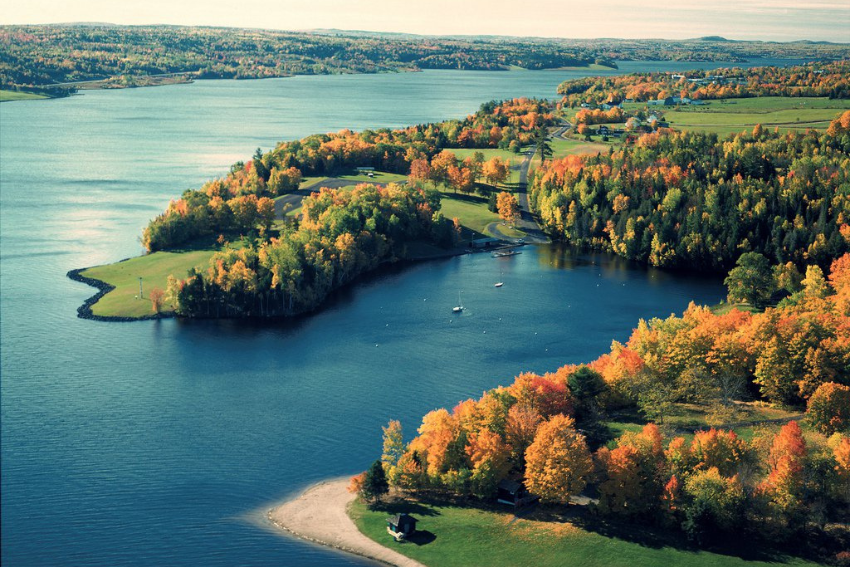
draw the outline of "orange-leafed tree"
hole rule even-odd
[[[567,503],[571,496],[579,494],[584,488],[593,469],[591,456],[584,437],[576,431],[573,419],[563,415],[557,415],[540,426],[533,442],[526,451],[525,484],[530,491],[540,496],[543,501]]]
[[[511,224],[515,223],[520,217],[519,205],[516,197],[506,191],[502,191],[497,196],[497,208],[500,218],[504,221]]]
[[[510,165],[509,161],[500,159],[499,157],[495,157],[484,163],[482,169],[483,175],[487,182],[492,185],[496,185],[504,182],[508,177],[510,170]]]
[[[436,476],[443,472],[449,444],[457,438],[457,420],[443,408],[429,412],[423,418],[422,424],[418,430],[419,436],[410,443],[410,449],[415,451],[420,455],[424,455],[425,467],[429,475]]]
[[[604,512],[628,515],[638,515],[652,513],[657,507],[665,486],[665,459],[663,450],[661,433],[655,424],[647,424],[640,433],[627,433],[620,437],[614,449],[602,448],[597,454],[603,480],[600,485],[600,509]]]
[[[431,179],[431,166],[426,158],[422,158],[420,159],[415,159],[411,162],[410,167],[409,179],[412,181],[421,181],[423,182]]]
[[[470,434],[466,450],[472,469],[471,484],[472,492],[477,496],[484,498],[494,494],[499,482],[506,477],[511,468],[511,447],[505,443],[500,435],[484,427],[479,432]]]
[[[542,421],[542,419],[539,412],[529,405],[525,404],[516,404],[510,407],[505,428],[506,441],[512,446],[515,458],[521,459],[527,449],[533,441],[538,427]]]
[[[807,453],[806,444],[799,426],[796,421],[791,421],[780,429],[776,435],[771,446],[768,459],[769,475],[758,487],[758,492],[767,499],[769,507],[776,522],[784,524],[795,519],[804,505],[803,494],[805,480],[804,475],[804,464]]]
[[[734,432],[730,430],[720,430],[712,428],[707,431],[700,431],[695,434],[689,454],[691,460],[690,464],[694,470],[706,470],[710,468],[716,468],[721,475],[728,477],[741,473],[741,469],[750,461],[750,452],[745,440],[741,438]]]
[[[151,302],[153,313],[159,313],[162,307],[164,299],[165,293],[162,289],[158,287],[154,287],[149,294],[149,298]]]

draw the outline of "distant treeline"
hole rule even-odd
[[[136,77],[186,72],[195,78],[259,78],[309,74],[358,73],[426,69],[505,70],[512,68],[547,69],[595,64],[616,67],[615,60],[744,61],[750,57],[804,58],[812,60],[832,60],[850,58],[848,45],[838,44],[644,40],[565,40],[557,39],[402,36],[348,32],[306,33],[261,30],[159,26],[64,25],[0,26],[0,86],[33,86],[82,81],[108,80],[117,86],[137,84]]]
[[[811,64],[786,68],[773,67],[717,69],[706,71],[694,71],[676,74],[666,73],[640,73],[610,77],[591,77],[565,81],[558,86],[558,93],[565,95],[562,102],[565,106],[576,107],[583,103],[596,104],[629,100],[637,102],[643,102],[671,97],[685,97],[696,100],[739,98],[766,96],[828,97],[835,99],[850,99],[850,60],[827,64]]]
[[[396,129],[366,130],[360,133],[344,130],[338,133],[313,135],[298,141],[284,142],[265,154],[257,153],[252,161],[235,163],[226,178],[210,181],[198,190],[188,190],[162,214],[150,222],[143,235],[143,243],[149,251],[173,248],[200,236],[233,231],[246,233],[261,225],[268,229],[274,217],[271,198],[298,190],[302,176],[331,175],[368,165],[382,171],[409,174],[412,164],[417,164],[416,178],[450,185],[459,190],[467,190],[469,182],[485,173],[481,163],[461,165],[451,154],[444,154],[434,164],[431,159],[446,148],[500,148],[518,151],[521,146],[528,145],[538,130],[555,124],[554,107],[547,101],[521,98],[502,102],[486,102],[478,112],[463,119]]]
[[[653,61],[689,61],[744,62],[753,58],[804,59],[812,61],[847,59],[850,54],[850,45],[822,42],[799,41],[786,43],[753,41],[729,41],[722,38],[701,38],[682,40],[644,39],[607,39],[574,39],[560,40],[567,48],[580,49],[591,49],[605,57],[616,60]]]
[[[444,38],[351,37],[277,31],[159,26],[114,26],[44,25],[40,26],[7,26],[0,28],[0,85],[36,85],[173,73],[191,73],[197,78],[261,78],[311,74],[356,73],[426,69],[506,70],[513,66],[531,69],[545,69],[569,66],[587,66],[599,59],[585,50],[568,49],[554,42],[512,40],[472,41]]]
[[[625,257],[658,266],[726,272],[743,252],[759,252],[775,264],[818,264],[826,269],[830,262],[850,250],[847,238],[850,231],[850,110],[831,123],[826,133],[770,133],[757,126],[752,131],[720,139],[716,134],[658,132],[640,137],[634,146],[596,156],[571,156],[550,162],[537,170],[530,186],[529,202],[550,234],[574,244],[608,250]]]

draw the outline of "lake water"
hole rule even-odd
[[[507,260],[475,255],[387,270],[342,292],[320,313],[291,324],[165,321],[112,324],[76,319],[76,308],[94,290],[65,278],[66,271],[140,254],[140,229],[181,191],[225,172],[231,163],[279,141],[325,131],[398,126],[464,116],[488,99],[518,96],[552,96],[557,83],[580,72],[427,72],[414,74],[307,77],[246,82],[218,81],[145,89],[89,92],[66,99],[0,104],[0,405],[2,409],[2,565],[300,565],[362,565],[360,560],[277,535],[263,527],[262,514],[270,505],[320,479],[357,473],[380,454],[380,425],[401,418],[410,438],[424,412],[478,395],[526,370],[542,372],[597,357],[615,339],[624,341],[639,318],[679,313],[691,301],[715,303],[724,293],[719,281],[648,270],[605,255],[575,255],[556,247],[530,248]],[[694,64],[627,64],[621,70],[685,70]],[[457,318],[449,313],[461,289],[467,310]]]

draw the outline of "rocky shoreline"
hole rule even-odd
[[[110,322],[131,322],[135,321],[164,319],[174,317],[173,313],[160,313],[136,317],[103,316],[92,313],[92,306],[97,303],[100,299],[116,287],[100,280],[83,276],[82,273],[89,267],[70,270],[66,275],[70,279],[96,288],[98,292],[84,301],[82,305],[77,309],[77,316],[82,319]]]

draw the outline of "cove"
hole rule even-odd
[[[359,472],[380,452],[380,425],[400,418],[410,436],[424,413],[505,383],[522,370],[545,372],[564,364],[595,359],[614,339],[624,341],[639,318],[681,312],[689,302],[714,303],[724,295],[720,281],[650,270],[601,254],[578,254],[556,247],[524,247],[523,254],[502,260],[474,255],[385,270],[337,294],[317,315],[288,324],[167,320],[115,325],[77,319],[76,310],[92,289],[64,277],[70,269],[109,262],[141,253],[137,238],[144,224],[185,188],[196,187],[260,147],[322,131],[401,125],[466,115],[488,99],[512,96],[550,96],[568,72],[500,73],[431,72],[402,75],[311,77],[249,82],[219,81],[144,89],[90,92],[67,99],[19,102],[0,105],[0,404],[2,420],[2,563],[10,565],[358,565],[361,561],[278,536],[255,523],[269,506],[319,479]],[[460,290],[467,310],[454,319],[450,311]]]

